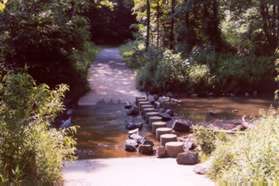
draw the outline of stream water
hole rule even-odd
[[[124,143],[127,138],[127,131],[125,128],[125,121],[127,118],[123,104],[109,103],[99,103],[94,106],[80,106],[75,110],[73,119],[74,123],[80,126],[77,134],[79,159],[105,158],[126,157],[141,156],[137,153],[126,152],[124,149]],[[177,115],[199,122],[200,121],[209,121],[217,119],[232,119],[239,118],[243,115],[253,116],[254,117],[259,115],[259,109],[267,109],[271,105],[272,101],[267,99],[228,98],[185,98],[181,104],[167,105],[174,110]],[[154,140],[153,136],[148,129],[146,125],[141,132],[145,136],[149,139]]]

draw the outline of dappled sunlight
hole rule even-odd
[[[136,84],[135,80],[136,76],[135,72],[134,72],[127,67],[125,63],[123,63],[118,49],[114,48],[109,49],[103,49],[97,57],[95,62],[90,69],[88,77],[91,90],[83,97],[79,101],[79,105],[93,105],[97,104],[100,100],[104,100],[106,102],[118,102],[119,100],[122,102],[128,101],[132,101],[135,96],[142,96],[143,94],[136,89]]]

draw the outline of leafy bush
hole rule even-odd
[[[145,64],[138,72],[138,81],[141,88],[150,90],[158,92],[159,91],[183,91],[187,90],[188,92],[206,90],[212,86],[212,82],[214,78],[210,73],[209,69],[207,65],[202,65],[194,64],[196,65],[191,65],[188,59],[184,60],[182,59],[181,54],[174,53],[169,50],[162,51],[157,49],[152,48],[142,56],[144,56]]]
[[[9,73],[1,77],[0,86],[0,131],[0,184],[12,183],[16,184],[25,183],[31,184],[46,183],[52,183],[60,179],[63,160],[73,159],[75,150],[75,140],[71,137],[74,131],[74,128],[66,130],[58,130],[51,127],[51,122],[53,122],[58,113],[63,110],[63,106],[62,102],[64,93],[68,88],[62,85],[51,91],[48,86],[44,84],[37,86],[31,76],[24,73]]]
[[[52,88],[62,83],[67,84],[71,90],[69,94],[69,98],[79,96],[86,91],[86,86],[85,75],[85,70],[88,66],[89,58],[93,59],[95,52],[91,52],[95,48],[88,44],[90,37],[89,26],[87,20],[78,14],[69,14],[73,9],[71,1],[60,2],[54,1],[31,1],[9,0],[4,11],[0,16],[1,22],[0,27],[2,35],[6,35],[5,39],[3,42],[9,50],[4,56],[6,64],[12,65],[18,68],[28,67],[28,71],[37,82],[42,83],[46,83]],[[78,87],[74,86],[77,84],[81,85]]]
[[[202,155],[209,156],[216,148],[216,143],[219,141],[225,141],[227,140],[227,136],[223,133],[219,132],[218,133],[212,129],[207,127],[201,126],[195,126],[193,130],[194,136],[197,142],[197,144]]]
[[[144,56],[143,58],[144,53],[145,45],[144,47],[144,42],[139,40],[137,40],[135,41],[129,42],[121,46],[120,49],[122,55],[124,59],[124,60],[130,68],[134,69],[138,69],[144,65],[145,63]]]
[[[279,116],[276,114],[267,114],[256,121],[256,127],[249,130],[244,134],[233,137],[225,143],[219,143],[212,157],[213,165],[209,172],[209,176],[215,180],[224,181],[224,180],[229,183],[237,183],[278,181],[279,173],[279,125]]]
[[[195,65],[190,65],[188,68],[188,83],[192,91],[199,93],[206,93],[210,90],[211,90],[214,85],[215,81],[215,76],[212,75],[208,66],[209,65],[205,65],[193,64]]]
[[[191,56],[197,64],[204,64],[208,65],[210,72],[214,78],[212,82],[211,90],[218,93],[227,92],[240,93],[257,91],[262,93],[263,89],[267,92],[271,92],[275,86],[274,82],[275,72],[274,57],[256,56],[252,55],[248,56],[241,56],[230,54],[222,54],[216,53],[209,49],[202,49],[198,50],[194,50]]]

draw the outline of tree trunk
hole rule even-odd
[[[156,9],[157,13],[156,12],[157,19],[156,17],[157,25],[157,29],[156,27],[157,33],[157,39],[156,43],[157,47],[160,47],[160,0],[157,0],[157,5]]]
[[[147,26],[146,37],[146,41],[145,46],[146,44],[146,50],[150,49],[149,48],[150,42],[149,44],[150,38],[150,18],[151,16],[150,13],[151,15],[150,10],[150,0],[146,0],[146,5],[147,11],[146,9],[147,13]]]
[[[175,18],[174,16],[175,12],[176,0],[172,0],[171,3],[171,26],[170,41],[170,49],[172,49],[173,51],[175,44],[175,37],[174,33],[175,25]]]

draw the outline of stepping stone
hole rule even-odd
[[[148,120],[148,118],[159,116],[159,113],[158,112],[150,111],[151,112],[147,112],[144,116],[144,119],[147,120]]]
[[[153,106],[149,107],[150,106],[148,105],[144,105],[144,108],[143,106],[141,111],[144,116],[146,112],[155,112],[155,108]],[[149,106],[147,107],[145,106]]]
[[[138,102],[140,103],[138,104],[141,112],[141,110],[142,110],[144,105],[150,105],[150,102],[146,101],[141,101],[142,102]]]
[[[146,112],[143,116],[143,119],[147,121],[148,123],[148,119],[151,117],[160,116],[158,112],[154,111],[148,111],[150,112]]]
[[[130,130],[128,131],[128,135],[129,137],[134,134],[139,134],[139,129],[137,128],[138,129]]]
[[[135,103],[139,108],[141,102],[142,103],[147,102],[147,100],[146,100],[141,100]],[[150,104],[149,101],[148,103]]]
[[[151,117],[147,117],[148,124],[151,125],[152,123],[153,122],[162,121],[162,117],[158,116],[149,116]]]
[[[145,97],[136,97],[136,101],[143,100],[147,100],[147,98]]]
[[[158,128],[162,128],[167,126],[167,123],[162,121],[156,121],[158,122],[154,122],[150,125],[152,125],[152,133],[156,134],[154,133],[156,133],[156,129]]]
[[[164,134],[160,136],[160,145],[165,146],[166,143],[171,142],[176,142],[177,140],[177,135],[175,134]]]
[[[172,128],[164,127],[162,128],[157,128],[156,131],[156,139],[159,140],[160,140],[160,136],[164,134],[172,134],[173,132]]]
[[[148,101],[147,98],[143,97],[136,97],[136,103],[135,101],[136,105],[139,105],[139,102]]]
[[[178,154],[184,152],[183,146],[183,142],[169,142],[165,144],[165,146],[166,152],[169,157],[177,157]]]

